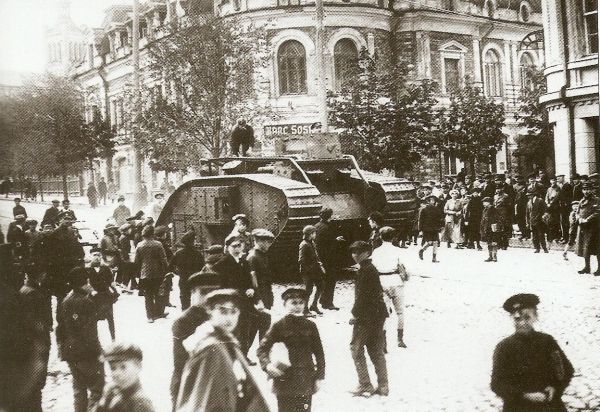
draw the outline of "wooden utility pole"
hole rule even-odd
[[[317,83],[317,94],[319,115],[323,133],[328,131],[328,119],[327,96],[326,74],[324,56],[325,52],[324,39],[324,0],[315,0],[315,20],[316,42],[316,47]]]
[[[133,16],[132,39],[133,80],[133,104],[132,117],[134,122],[137,121],[140,109],[140,102],[139,47],[139,0],[133,0]],[[142,155],[136,144],[136,131],[135,127],[131,129],[134,159],[134,200],[133,204],[135,211],[142,208],[147,204],[147,199],[142,199],[142,177],[141,173],[142,165]]]

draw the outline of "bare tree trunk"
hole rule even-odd
[[[69,197],[67,182],[67,175],[63,173],[62,178],[63,194],[63,198],[68,201]]]
[[[107,181],[111,181],[113,178],[113,156],[112,154],[108,154],[105,159],[106,161],[106,177]]]
[[[38,191],[40,194],[42,203],[44,201],[44,197],[43,186],[42,179],[40,175],[38,175]]]

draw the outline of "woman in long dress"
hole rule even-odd
[[[444,207],[445,223],[444,229],[442,235],[442,241],[446,241],[449,248],[451,243],[455,243],[457,249],[461,248],[461,245],[464,241],[461,231],[461,227],[463,215],[463,202],[458,197],[460,193],[454,189],[449,193],[451,197],[446,203]]]

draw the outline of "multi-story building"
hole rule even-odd
[[[541,99],[549,112],[549,121],[553,129],[556,172],[567,175],[600,173],[600,147],[598,67],[598,2],[594,0],[546,0],[544,4],[543,17],[546,61],[545,72],[547,83],[547,93]]]
[[[463,84],[467,77],[482,87],[487,95],[505,103],[507,110],[506,143],[491,168],[502,171],[509,169],[514,138],[519,132],[513,118],[525,66],[543,64],[543,56],[540,51],[520,50],[519,44],[526,35],[541,28],[540,0],[470,0],[378,0],[336,0],[325,3],[323,24],[324,30],[322,49],[317,51],[315,19],[316,4],[305,0],[219,0],[213,4],[190,0],[163,0],[144,3],[141,9],[140,42],[142,63],[147,42],[164,36],[166,23],[173,15],[181,16],[196,6],[213,10],[220,16],[233,16],[250,20],[257,25],[268,24],[271,62],[264,74],[268,85],[266,98],[277,115],[277,121],[254,126],[258,135],[301,132],[316,119],[322,118],[318,77],[324,72],[326,88],[335,91],[344,81],[345,65],[356,58],[362,48],[389,60],[395,55],[414,65],[413,79],[435,79],[441,86],[440,101],[447,104],[449,91]],[[131,32],[132,22],[130,6],[115,6],[108,9],[102,29],[92,32],[87,58],[72,74],[89,90],[88,107],[98,106],[109,118],[118,130],[123,118],[123,94],[132,74],[131,51]],[[133,154],[129,145],[123,144],[115,157],[112,169],[123,188],[130,187]],[[461,167],[458,159],[448,158],[443,163],[443,170],[425,170],[432,174],[457,172]],[[145,180],[153,187],[161,184],[162,177],[146,169]],[[323,67],[317,67],[317,61],[323,61]]]

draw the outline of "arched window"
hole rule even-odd
[[[535,67],[535,64],[530,54],[528,53],[523,53],[521,57],[520,62],[519,68],[520,76],[521,88],[530,88],[532,84],[531,78],[529,77],[528,72],[529,69]]]
[[[494,18],[495,6],[492,0],[487,0],[484,5],[484,13],[487,17]]]
[[[306,52],[304,47],[299,41],[293,40],[288,40],[281,44],[278,51],[278,60],[279,88],[280,94],[302,94],[307,92],[306,75]]]
[[[338,41],[334,47],[334,58],[335,80],[335,90],[340,91],[348,82],[357,71],[358,67],[358,50],[355,43],[350,39],[346,38]]]
[[[502,96],[502,69],[499,54],[494,50],[488,50],[485,55],[484,64],[484,86],[486,95],[491,97]]]

